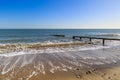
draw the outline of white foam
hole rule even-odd
[[[107,46],[102,46],[102,44],[98,45],[94,45],[90,44],[92,45],[87,44],[82,46],[72,47],[72,46],[68,48],[61,48],[63,47],[59,48],[55,47],[53,48],[51,47],[50,49],[50,47],[46,49],[33,50],[25,51],[25,50],[18,52],[12,52],[8,53],[0,54],[0,56],[7,57],[17,56],[27,54],[31,54],[35,53],[33,54],[38,53],[56,53],[70,51],[76,51],[91,50],[100,49],[104,48],[108,48],[120,45],[120,42],[118,41],[109,41],[107,39],[105,45]],[[46,41],[48,42],[45,42],[41,43],[43,42],[33,43],[29,43],[30,45],[35,44],[45,45],[56,44],[69,44],[74,43],[74,41],[66,42],[62,42],[56,41],[52,42],[50,41]],[[0,44],[0,45],[4,46],[7,44]],[[19,49],[20,46],[17,47]],[[16,45],[17,46],[17,44],[13,44]],[[23,46],[22,46],[23,48],[25,47]],[[20,44],[23,45],[25,44]],[[94,43],[94,40],[93,41]]]
[[[8,53],[0,54],[1,57],[10,57],[23,55],[30,54],[34,54],[47,53],[62,53],[60,52],[64,53],[62,52],[74,51],[78,51],[91,50],[100,49],[104,48],[108,48],[111,46],[100,46],[96,45],[92,46],[93,45],[89,46],[80,46],[68,48],[56,48],[58,47],[54,48],[50,48],[37,50],[21,51],[19,52],[12,52]]]
[[[76,47],[71,48],[73,47],[70,48],[50,48],[42,50],[31,50],[27,52],[22,51],[20,52],[13,52],[4,54],[0,54],[1,59],[3,57],[10,57],[19,56],[33,54],[40,54],[49,53],[47,54],[51,53],[49,54],[53,53],[57,53],[62,56],[67,56],[67,57],[75,59],[77,57],[72,54],[68,54],[68,53],[76,51],[74,52],[76,52],[88,50],[93,50],[107,48],[111,47],[109,46],[101,46],[95,45],[91,47],[89,46],[84,46],[80,47],[82,46]],[[90,59],[88,58],[92,59],[95,59],[95,57],[88,56],[84,56],[84,59]],[[23,64],[22,62],[23,66],[28,63],[28,61],[25,60],[23,56],[24,61]],[[33,61],[32,60],[35,58],[33,57],[32,57],[29,62],[29,63]],[[99,58],[102,56],[98,56]],[[62,52],[63,55],[61,55]],[[79,56],[78,53],[77,55]]]
[[[115,37],[120,36],[120,33],[105,33],[97,32],[93,32],[89,34],[91,34],[91,35],[104,36],[112,36],[110,37],[115,36],[117,36]]]
[[[28,52],[28,53],[21,51],[23,52],[14,52],[2,54],[0,54],[1,57],[10,57],[23,55],[28,54],[32,54]]]

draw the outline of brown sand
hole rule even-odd
[[[90,73],[86,74],[86,72],[76,71],[62,72],[58,72],[54,74],[50,74],[43,76],[40,77],[38,74],[36,77],[33,77],[29,80],[120,80],[120,67],[114,67],[112,68],[100,70],[92,71]]]
[[[63,71],[58,71],[54,73],[46,72],[46,74],[42,74],[38,72],[40,71],[36,71],[33,67],[33,65],[29,65],[22,68],[19,68],[19,67],[15,69],[10,72],[3,75],[1,73],[0,78],[0,80],[120,80],[120,66],[111,65],[110,67],[106,67],[104,64],[104,67],[94,68],[84,69],[76,68],[75,70]],[[37,74],[30,75],[35,71]]]
[[[0,71],[1,73],[3,69],[1,68],[6,67],[7,70],[11,69],[10,71],[4,74],[0,73],[0,80],[120,80],[120,62],[112,64],[107,65],[109,64],[101,65],[97,66],[93,64],[93,65],[83,63],[85,66],[81,68],[82,67],[73,66],[70,64],[68,65],[67,61],[71,61],[73,59],[69,59],[69,56],[62,56],[58,59],[55,58],[59,56],[52,56],[56,54],[45,54],[35,55],[31,54],[31,55],[11,57],[12,58],[7,58],[1,57],[2,61],[1,64],[5,61],[6,62],[5,66],[1,65],[0,69]],[[36,62],[42,62],[46,61],[47,62],[51,60],[54,64],[59,64],[58,62],[64,63],[63,62],[69,66],[69,65],[75,68],[71,69],[66,70],[68,71],[62,71],[64,70],[59,71],[59,70],[52,73],[50,71],[46,71],[51,67],[48,66],[44,68],[45,70],[45,74],[42,74],[39,69],[34,68],[34,64],[39,64]],[[26,64],[25,66],[21,67],[20,66],[24,60],[24,56],[25,57],[25,61],[31,62],[31,64]],[[82,59],[77,58],[79,59],[75,62],[82,61],[82,60]],[[99,55],[102,51],[104,54],[105,49],[104,52],[103,50],[99,52],[99,50],[98,49]],[[88,60],[85,61],[91,62],[89,58]],[[94,51],[93,51],[91,53],[98,53]],[[32,59],[33,57],[33,61],[32,61],[28,59]],[[110,48],[109,52],[112,52]],[[116,50],[115,51],[112,49],[114,53]],[[64,45],[60,45],[58,46],[62,46]],[[85,52],[84,54],[87,52],[85,51],[83,52]],[[77,54],[75,57],[77,56],[79,57]],[[34,45],[37,47],[39,46]],[[61,59],[60,60],[60,61],[57,60]],[[46,64],[43,65],[46,66]],[[118,53],[119,49],[117,52]],[[18,62],[19,64],[16,63]],[[96,54],[92,54],[94,55]],[[15,65],[15,69],[14,67]],[[40,47],[41,49],[41,46]],[[10,63],[7,63],[8,62]],[[11,68],[12,67],[14,68]]]

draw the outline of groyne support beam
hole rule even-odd
[[[102,40],[102,44],[104,47],[105,43],[105,40],[116,40],[120,41],[120,39],[112,38],[102,38],[96,37],[92,37],[80,36],[73,36],[73,39],[80,40],[82,40],[82,38],[88,38],[91,43],[92,41],[92,39],[101,39]]]

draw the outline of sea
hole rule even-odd
[[[79,67],[90,67],[93,65],[102,65],[107,64],[116,63],[120,60],[120,56],[119,52],[120,48],[120,41],[116,41],[108,40],[105,41],[105,46],[103,46],[101,40],[92,40],[92,44],[86,43],[90,40],[84,39],[80,41],[79,40],[75,40],[71,37],[76,36],[85,36],[103,38],[115,38],[120,39],[120,29],[0,29],[0,78],[6,80],[14,80],[19,79],[14,75],[20,76],[21,80],[22,80],[23,76],[18,73],[22,73],[21,71],[27,70],[28,72],[22,74],[26,74],[26,76],[24,76],[25,80],[29,79],[33,76],[40,74],[54,73],[57,71],[65,71],[74,70],[74,68]],[[65,35],[63,36],[54,36],[56,35]],[[85,44],[83,45],[79,45],[78,44],[83,43]],[[29,73],[34,72],[31,74]],[[78,45],[72,45],[76,44]]]
[[[0,44],[5,44],[20,43],[30,43],[45,42],[54,42],[56,41],[61,42],[72,41],[72,36],[90,36],[99,37],[116,38],[120,38],[120,29],[0,29]],[[61,38],[63,37],[56,37],[52,35],[65,35],[65,37]]]
[[[80,41],[79,40],[75,40],[71,37],[76,36],[83,36],[90,37],[105,38],[109,38],[120,39],[120,29],[0,29],[0,49],[1,47],[0,53],[8,53],[12,51],[12,52],[25,50],[27,45],[29,47],[33,46],[31,47],[34,48],[38,48],[39,46],[38,47],[35,45],[45,45],[46,47],[51,45],[64,44],[70,44],[76,42],[84,42],[82,41],[86,42],[84,43],[89,42],[89,41],[90,40],[85,38]],[[105,46],[102,46],[102,40],[96,40],[94,39],[91,41],[95,44],[93,45],[82,46],[78,49],[83,50],[94,49],[113,47],[119,47],[120,43],[120,41],[115,41],[109,40],[107,41],[106,39],[105,44]],[[55,36],[57,35],[65,35],[63,36]],[[8,47],[9,45],[9,49]]]

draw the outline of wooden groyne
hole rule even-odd
[[[105,40],[115,40],[120,41],[120,39],[112,38],[102,38],[96,37],[92,37],[80,36],[73,36],[73,39],[80,40],[82,40],[82,38],[88,38],[91,43],[92,41],[92,39],[101,39],[102,40],[102,44],[104,47],[105,43]]]
[[[65,35],[61,35],[57,34],[58,35],[53,35],[51,36],[60,37],[65,37]]]

